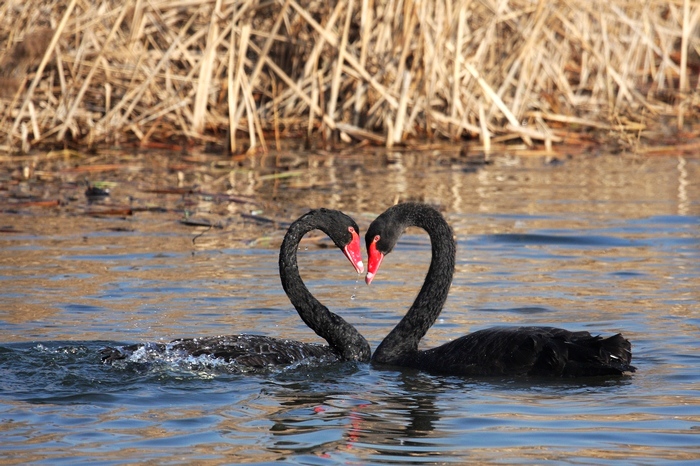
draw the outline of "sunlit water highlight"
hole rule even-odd
[[[583,463],[698,464],[700,454],[700,161],[665,159],[647,162],[601,158],[553,166],[531,162],[493,164],[476,173],[438,167],[390,171],[379,192],[361,205],[352,202],[348,186],[335,197],[288,189],[299,205],[290,217],[302,213],[305,205],[341,208],[355,217],[362,229],[397,196],[418,198],[441,205],[458,238],[457,270],[447,307],[423,343],[426,348],[491,325],[551,325],[606,334],[621,332],[632,341],[637,374],[621,378],[586,380],[463,379],[349,363],[329,365],[310,362],[279,370],[245,372],[208,358],[135,359],[110,366],[101,364],[99,350],[107,345],[233,333],[254,333],[311,342],[321,342],[299,319],[281,290],[277,273],[277,247],[283,231],[272,227],[240,227],[271,238],[246,244],[237,229],[211,234],[192,244],[193,230],[164,215],[144,214],[129,221],[27,211],[0,215],[2,225],[14,225],[18,232],[0,236],[0,464],[158,463],[199,464],[283,462],[297,464]],[[300,247],[299,261],[306,284],[319,299],[358,327],[374,348],[407,309],[420,286],[430,258],[428,238],[418,230],[410,230],[386,261],[371,287],[366,287],[335,248]],[[380,171],[369,162],[365,172],[352,174],[355,183],[366,188]],[[321,183],[326,175],[310,170]]]

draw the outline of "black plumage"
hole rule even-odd
[[[371,283],[385,255],[389,254],[407,227],[416,226],[424,229],[430,235],[432,251],[431,263],[422,288],[406,315],[380,344],[372,357],[372,363],[415,368],[429,372],[469,376],[553,376],[576,377],[618,375],[636,370],[631,364],[631,343],[619,334],[608,337],[593,336],[587,331],[574,332],[552,327],[498,327],[481,330],[464,336],[438,347],[420,351],[417,345],[438,317],[446,301],[453,276],[455,265],[456,245],[451,228],[437,210],[424,204],[405,203],[393,206],[378,217],[370,226],[366,234],[366,242],[369,255],[367,281]]]

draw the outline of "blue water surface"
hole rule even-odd
[[[301,322],[282,291],[277,273],[277,248],[284,230],[270,224],[259,227],[260,240],[251,241],[236,230],[210,233],[199,244],[192,238],[199,233],[160,213],[127,219],[97,218],[71,228],[71,217],[57,212],[49,222],[63,227],[42,229],[35,211],[0,214],[3,224],[18,224],[18,233],[5,233],[0,238],[0,451],[3,464],[266,464],[279,463],[311,465],[351,464],[699,464],[700,458],[700,207],[698,161],[684,161],[682,174],[675,159],[656,160],[653,167],[604,158],[550,166],[528,162],[487,166],[477,173],[453,172],[441,167],[419,173],[391,172],[374,204],[358,205],[291,189],[299,204],[340,208],[354,216],[364,232],[374,215],[405,194],[405,187],[426,184],[422,199],[441,206],[458,239],[457,267],[450,297],[438,321],[423,341],[423,347],[438,345],[474,330],[495,325],[552,325],[606,335],[621,332],[632,341],[636,373],[620,377],[569,380],[549,379],[469,378],[431,375],[417,371],[374,367],[366,363],[324,363],[309,361],[284,368],[248,371],[205,358],[172,357],[154,361],[129,360],[102,364],[100,350],[107,346],[229,333],[251,333],[323,343]],[[320,249],[315,241],[299,248],[299,262],[305,282],[320,300],[358,327],[375,348],[406,310],[420,287],[430,259],[429,239],[420,230],[408,231],[369,288],[330,243]],[[653,180],[669,189],[649,190]]]

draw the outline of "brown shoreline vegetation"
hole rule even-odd
[[[376,0],[305,1],[299,0],[67,0],[6,0],[0,7],[0,153],[26,153],[36,149],[116,147],[168,148],[201,146],[234,153],[259,151],[288,138],[305,138],[308,145],[344,143],[367,145],[416,147],[435,142],[449,143],[471,141],[483,152],[507,143],[534,150],[613,143],[625,150],[644,153],[698,153],[700,141],[700,2],[688,0],[657,1],[619,0],[576,2],[561,0],[454,0],[450,1]]]

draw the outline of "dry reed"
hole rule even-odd
[[[413,0],[341,0],[334,2],[290,0],[94,0],[89,2],[46,0],[6,0],[0,7],[0,151],[9,153],[47,147],[135,144],[147,147],[171,143],[218,144],[234,152],[265,147],[265,137],[333,137],[389,146],[427,138],[479,138],[486,151],[496,142],[516,139],[530,146],[549,147],[576,134],[596,132],[634,143],[662,135],[697,137],[700,105],[700,1],[614,0],[585,2],[530,0],[457,0],[417,2]]]

